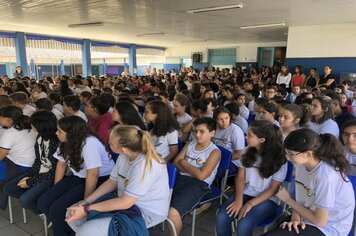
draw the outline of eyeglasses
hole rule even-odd
[[[206,163],[200,158],[196,158],[190,157],[186,155],[185,158],[188,159],[195,160],[196,164],[201,165]]]
[[[286,151],[287,158],[288,157],[290,157],[290,159],[293,159],[298,155],[304,152],[293,153]]]

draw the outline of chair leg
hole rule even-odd
[[[174,236],[177,236],[177,234],[175,226],[173,222],[168,218],[166,219],[167,221],[171,226],[173,233]]]
[[[162,223],[161,231],[164,232],[165,230],[165,221],[163,222]]]
[[[44,232],[45,236],[48,236],[48,227],[47,218],[45,214],[41,214],[39,215],[41,218],[43,222],[44,230]]]
[[[191,235],[194,236],[195,236],[195,225],[196,221],[195,223],[196,219],[196,209],[193,210],[192,226],[192,231]]]
[[[26,209],[22,208],[23,218],[24,225],[25,224],[27,224],[27,220]]]
[[[11,198],[12,197],[8,196],[8,202],[9,214],[10,224],[13,224],[14,223],[13,216],[12,205]]]

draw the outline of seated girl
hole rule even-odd
[[[0,125],[5,128],[0,138],[0,165],[6,168],[0,172],[3,178],[0,181],[0,209],[5,209],[7,205],[7,200],[8,196],[4,191],[4,186],[7,182],[29,170],[33,165],[35,158],[35,152],[34,148],[36,140],[37,133],[31,129],[30,117],[23,115],[22,109],[12,105],[7,105],[0,108]]]
[[[108,142],[109,134],[110,130],[112,127],[112,115],[108,112],[110,107],[110,104],[102,98],[100,97],[95,97],[90,100],[89,101],[85,107],[85,114],[91,118],[88,121],[88,125],[95,131],[104,143],[107,144]]]
[[[113,110],[112,117],[113,121],[116,122],[121,125],[134,125],[138,126],[141,130],[146,130],[146,127],[141,116],[132,103],[125,101],[118,101],[115,105]]]
[[[301,127],[305,126],[308,120],[309,115],[309,111],[304,107],[294,104],[289,104],[279,109],[279,122],[283,137],[283,141],[292,131],[299,129]]]
[[[132,221],[137,222],[136,227],[131,229],[141,233],[137,235],[148,235],[146,228],[151,227],[163,221],[167,216],[169,204],[169,197],[168,174],[166,165],[163,159],[154,149],[149,133],[141,130],[135,126],[117,126],[111,131],[110,138],[110,145],[112,150],[120,154],[115,167],[112,171],[109,179],[105,182],[94,192],[88,196],[86,196],[82,202],[69,208],[66,220],[74,230],[77,236],[98,235],[108,235],[108,230],[120,230],[121,235],[132,235],[134,234],[125,233],[123,225],[116,221],[118,216],[115,213],[129,215],[128,224]],[[96,219],[87,218],[89,212],[89,217],[95,213],[99,215]],[[116,222],[118,228],[112,229],[110,222]],[[107,195],[116,190],[118,196]]]
[[[174,96],[173,105],[173,112],[175,115],[180,126],[180,130],[178,132],[178,138],[181,140],[185,140],[188,138],[189,134],[189,132],[187,133],[182,132],[182,127],[190,121],[191,121],[192,117],[187,113],[187,111],[189,108],[190,101],[189,100],[185,95],[179,93]]]
[[[211,118],[207,117],[203,117],[195,120],[193,124],[194,128],[195,141],[186,144],[178,155],[174,162],[179,172],[173,192],[168,217],[173,221],[178,236],[182,228],[182,219],[185,215],[193,210],[199,203],[202,198],[209,192],[210,186],[215,177],[220,160],[220,150],[211,141],[214,136],[216,128],[216,122]],[[172,236],[172,230],[170,227],[170,233]]]
[[[337,139],[339,136],[339,128],[337,124],[334,120],[334,115],[331,108],[332,101],[331,98],[324,96],[317,96],[319,97],[315,97],[312,101],[311,108],[311,122],[308,123],[308,127],[315,132],[319,134],[323,134],[328,133],[334,135]]]
[[[296,165],[296,200],[292,199],[287,190],[281,188],[276,195],[293,209],[291,220],[282,224],[281,228],[277,228],[267,233],[268,236],[282,236],[296,235],[307,236],[311,235],[316,236],[344,236],[349,234],[352,224],[355,205],[355,200],[353,188],[345,173],[349,169],[349,165],[343,153],[343,148],[339,141],[331,134],[324,134],[320,135],[308,129],[301,129],[292,132],[286,139],[284,144],[288,158]]]
[[[277,104],[273,102],[267,102],[269,103],[262,104],[260,108],[260,120],[265,120],[270,122],[275,125],[279,127],[280,125],[277,119],[278,119],[278,114],[279,108]]]
[[[7,195],[18,198],[21,206],[23,208],[31,210],[35,214],[41,214],[37,207],[37,200],[42,193],[46,191],[49,187],[53,185],[54,176],[54,172],[57,160],[53,156],[57,149],[59,144],[56,134],[57,128],[57,118],[52,112],[45,110],[41,110],[34,113],[31,117],[31,121],[32,129],[38,132],[37,140],[35,144],[35,152],[36,158],[30,172],[21,175],[11,180],[4,186],[4,190]]]
[[[172,113],[168,108],[168,106],[161,101],[155,100],[147,103],[144,115],[145,119],[148,124],[147,126],[152,136],[156,151],[167,161],[165,162],[173,161],[176,156],[178,152],[178,135],[179,125],[176,119]]]
[[[246,138],[248,146],[243,152],[241,158],[241,162],[235,182],[235,194],[222,204],[219,209],[216,218],[216,231],[218,236],[222,236],[231,235],[231,222],[237,217],[237,235],[250,236],[252,235],[254,227],[268,217],[273,214],[277,207],[279,202],[274,196],[278,190],[285,178],[287,173],[287,165],[282,140],[282,136],[279,128],[266,121],[254,121],[250,127]]]
[[[345,146],[345,151],[344,153],[346,158],[349,162],[351,166],[351,170],[348,174],[353,175],[351,176],[356,176],[356,120],[350,120],[344,124],[341,131],[341,135],[343,143]]]
[[[233,165],[230,165],[229,172],[236,174],[237,170],[240,165],[240,161],[239,159],[241,155],[241,150],[245,149],[245,139],[244,134],[241,128],[233,123],[232,122],[231,115],[229,111],[226,107],[219,107],[214,113],[214,118],[217,124],[217,128],[213,140],[214,144],[223,147],[228,150],[232,153],[232,161]]]
[[[57,160],[54,182],[54,186],[43,194],[42,194],[37,203],[39,210],[45,214],[53,223],[53,231],[55,236],[61,236],[70,235],[73,233],[71,229],[64,220],[67,207],[90,195],[97,187],[107,179],[114,165],[113,161],[110,157],[104,145],[96,136],[83,119],[77,116],[70,116],[62,118],[58,122],[57,136],[60,142],[58,150],[54,155]],[[68,165],[73,175],[64,177]]]

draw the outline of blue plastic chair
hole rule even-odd
[[[220,188],[212,184],[211,187],[211,192],[201,200],[198,206],[200,206],[206,203],[213,201],[217,199],[220,199],[220,205],[222,202],[223,192],[224,192],[228,175],[229,167],[231,162],[232,156],[231,152],[224,148],[220,146],[217,147],[220,149],[221,154],[221,158],[216,176],[216,178],[221,179],[221,184]],[[192,236],[196,235],[195,234],[196,212],[196,207],[193,211],[192,226]]]
[[[350,176],[352,175],[348,176],[349,179],[352,184],[355,195],[355,203],[356,201],[356,176]],[[355,236],[356,234],[356,228],[354,232],[351,231],[348,235],[349,236]],[[356,219],[354,219],[354,223],[356,220]]]
[[[171,163],[167,163],[167,168],[169,180],[169,187],[170,191],[169,198],[169,202],[171,201],[172,193],[173,193],[173,189],[175,185],[177,174],[177,170],[175,166]],[[165,220],[166,221],[171,225],[174,235],[175,236],[177,236],[176,230],[174,225],[172,221],[167,217]],[[165,229],[165,224],[163,221],[162,230],[163,232]]]
[[[264,234],[265,233],[266,233],[269,226],[279,217],[280,217],[283,212],[285,212],[286,207],[287,205],[285,204],[281,204],[283,205],[279,205],[273,214],[267,218],[257,225],[257,227],[263,227]],[[287,173],[284,183],[287,183],[287,190],[289,191],[291,181],[293,176],[294,166],[292,162],[288,161]]]
[[[178,140],[178,153],[182,150],[186,143],[184,141],[180,140]]]

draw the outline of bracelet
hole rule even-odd
[[[85,204],[84,206],[83,204],[83,209],[86,215],[89,215],[90,208],[89,210],[90,204]]]
[[[250,206],[251,204],[251,207],[254,207],[254,205],[250,202],[249,201],[247,202]]]

